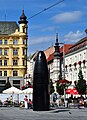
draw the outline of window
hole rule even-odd
[[[2,49],[0,49],[0,55],[2,55]]]
[[[7,44],[7,40],[4,40],[4,44],[6,45]]]
[[[16,66],[18,65],[18,60],[13,60],[13,65]]]
[[[13,40],[13,44],[18,44],[18,40],[14,39],[16,40]]]
[[[26,55],[26,49],[23,49],[23,55]]]
[[[0,40],[0,46],[2,44],[2,40]]]
[[[18,50],[16,49],[13,50],[13,55],[18,55]]]
[[[23,39],[23,44],[26,44],[26,39]]]
[[[7,55],[7,49],[4,49],[4,55]]]
[[[0,66],[2,66],[2,60],[0,60]]]
[[[4,66],[7,66],[7,60],[4,60]]]
[[[13,84],[20,84],[20,80],[13,80]]]
[[[0,76],[2,76],[2,71],[0,71]]]
[[[25,60],[23,60],[23,66],[25,66]]]
[[[23,27],[23,33],[25,33],[25,27]]]
[[[18,71],[13,71],[13,76],[18,76]]]
[[[6,80],[0,80],[0,84],[6,84]]]
[[[7,71],[4,71],[4,76],[7,76]]]

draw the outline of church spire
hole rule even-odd
[[[58,40],[58,33],[56,33],[56,42],[54,47],[55,47],[54,57],[60,58],[60,48]]]

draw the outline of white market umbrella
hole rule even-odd
[[[23,91],[13,86],[3,91],[3,93],[10,94],[19,94]]]
[[[33,92],[33,88],[28,88],[23,90],[22,89],[22,93],[27,94],[32,94]]]

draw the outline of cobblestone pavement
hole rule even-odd
[[[87,120],[87,108],[81,109],[58,109],[47,111],[33,111],[32,109],[16,108],[13,107],[9,108],[5,107],[1,107],[0,110],[0,120]]]

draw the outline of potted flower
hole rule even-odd
[[[74,65],[76,68],[77,63],[75,61]]]
[[[79,61],[78,64],[81,65],[81,61]]]

